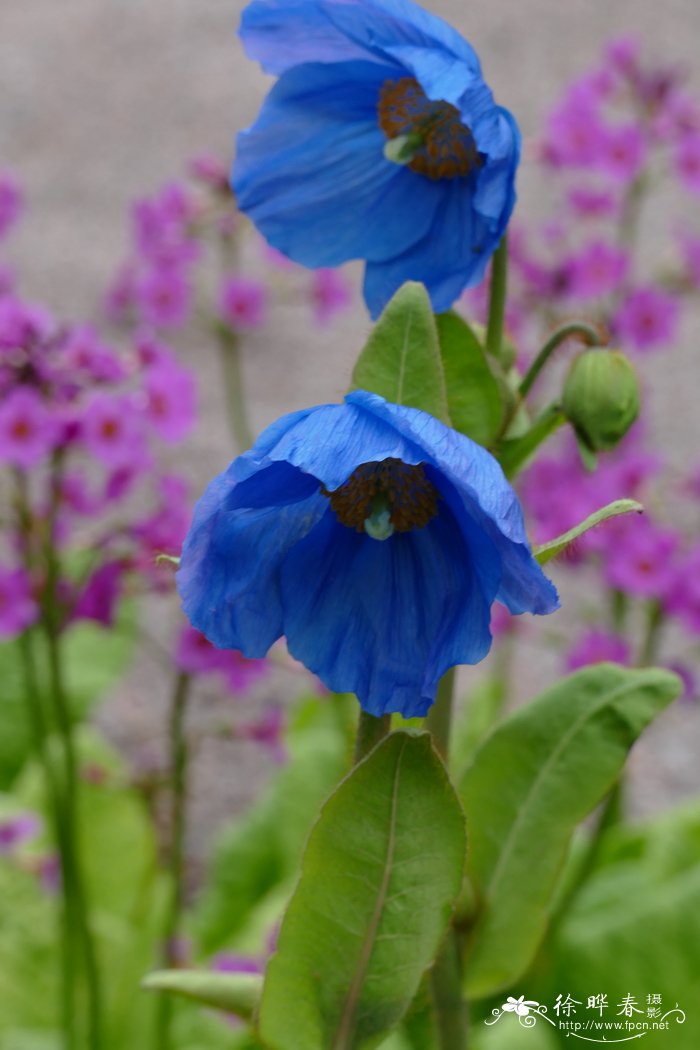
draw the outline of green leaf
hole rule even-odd
[[[678,1005],[688,1014],[685,1023],[679,1024],[671,1017],[669,1029],[658,1036],[658,1045],[680,1050],[695,1050],[698,1044],[700,1021],[697,1012],[697,978],[700,968],[700,807],[696,799],[689,805],[633,827],[618,825],[608,830],[603,840],[599,864],[561,921],[538,962],[537,970],[527,982],[527,996],[550,1003],[565,988],[579,1001],[595,990],[607,994],[609,1006],[603,1018],[616,1019],[617,1005],[625,994],[635,994],[639,1006],[646,1009],[646,993],[662,995],[662,1014]]]
[[[619,776],[628,751],[645,726],[681,691],[675,675],[655,669],[630,670],[603,663],[571,675],[510,716],[481,746],[461,783],[461,794],[470,831],[469,875],[480,904],[469,936],[465,964],[467,992],[473,997],[483,996],[505,987],[523,973],[533,956],[546,930],[548,911],[572,833],[580,821],[595,807]]]
[[[262,989],[262,975],[247,973],[236,974],[189,970],[163,970],[149,974],[142,982],[142,988],[149,990],[172,993],[183,997],[246,1019],[252,1018]]]
[[[486,354],[476,334],[463,318],[452,311],[436,316],[440,348],[446,384],[449,415],[454,427],[482,445],[488,446],[499,431],[504,409],[501,387],[489,364]]]
[[[612,502],[587,517],[583,522],[557,537],[533,549],[534,556],[540,564],[544,564],[561,553],[574,541],[594,527],[611,518],[632,512],[643,513],[644,509],[642,505],[635,500],[627,499],[621,499]]]
[[[422,409],[449,425],[445,380],[440,354],[437,329],[429,298],[424,286],[415,282],[408,282],[401,287],[385,308],[355,366],[352,377],[353,387],[376,393],[393,403]]]
[[[507,477],[512,478],[527,464],[539,446],[545,441],[561,426],[567,421],[558,406],[551,406],[542,412],[532,425],[522,436],[506,440],[495,449],[494,453]]]
[[[301,877],[282,924],[277,951],[268,966],[260,1014],[260,1037],[274,1050],[357,1050],[377,1046],[400,1021],[417,991],[422,976],[435,957],[461,884],[465,844],[464,817],[443,765],[433,749],[429,735],[391,734],[349,775],[325,805],[309,839],[304,856]]]

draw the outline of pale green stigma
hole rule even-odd
[[[364,521],[364,531],[372,538],[376,540],[385,540],[391,537],[395,530],[394,526],[391,521],[391,508],[384,494],[379,494],[373,499],[371,513]]]
[[[424,145],[424,138],[419,132],[410,132],[387,140],[383,150],[385,158],[398,165],[409,165],[419,151]]]

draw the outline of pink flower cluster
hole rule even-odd
[[[109,624],[126,585],[169,588],[171,574],[155,563],[158,553],[178,554],[189,521],[189,503],[185,482],[158,467],[163,445],[174,445],[189,433],[196,419],[196,388],[193,374],[182,366],[169,348],[146,333],[138,334],[127,353],[117,351],[91,326],[62,324],[42,307],[24,300],[11,290],[0,291],[0,482],[8,507],[17,507],[17,516],[4,519],[0,543],[0,638],[10,638],[30,626],[39,614],[46,570],[45,557],[46,533],[57,548],[82,548],[81,569],[59,583],[64,622],[83,617]],[[21,194],[5,176],[0,182],[0,216],[7,227],[14,217]]]
[[[316,321],[323,326],[350,303],[351,291],[346,277],[337,270],[320,270],[310,274],[267,247],[243,217],[236,212],[224,167],[214,158],[201,156],[191,162],[188,170],[196,185],[170,181],[155,194],[135,201],[132,210],[131,252],[116,274],[105,300],[106,311],[113,321],[145,325],[158,332],[171,332],[190,323],[195,309],[195,288],[207,282],[214,263],[224,264],[213,304],[200,303],[201,313],[213,312],[217,321],[238,334],[257,329],[266,323],[272,287],[282,274],[299,278],[301,295],[309,303]],[[244,249],[247,240],[259,243],[258,260]],[[261,261],[266,272],[259,274]]]
[[[691,222],[700,188],[700,101],[686,89],[682,71],[644,63],[639,42],[630,37],[611,41],[598,64],[574,81],[550,115],[535,156],[551,189],[562,198],[556,219],[535,230],[516,225],[511,232],[511,290],[507,321],[514,338],[534,351],[550,328],[583,310],[625,350],[642,353],[672,348],[680,329],[684,296],[700,291],[700,228],[694,233]],[[662,175],[676,182],[680,207],[676,230],[668,231],[677,256],[674,268],[655,274],[635,248],[645,200]],[[470,312],[484,315],[487,283],[465,297]]]

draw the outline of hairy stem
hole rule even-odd
[[[485,344],[487,352],[500,360],[502,353],[503,332],[507,290],[507,278],[508,256],[507,237],[505,234],[492,259],[491,279],[487,327]]]
[[[519,394],[521,401],[525,398],[536,380],[556,350],[566,341],[573,336],[579,336],[587,346],[601,346],[601,341],[599,333],[593,326],[581,321],[576,321],[564,325],[555,331],[540,350],[519,385]]]
[[[55,717],[62,755],[63,776],[62,837],[59,841],[66,900],[71,902],[71,918],[81,945],[87,990],[88,1040],[90,1050],[102,1050],[102,1006],[101,981],[92,927],[88,896],[84,883],[81,864],[77,762],[72,719],[65,687],[61,641],[61,618],[59,588],[61,568],[55,541],[55,520],[59,501],[60,458],[54,457],[51,502],[46,528],[44,546],[45,588],[42,606],[42,624],[47,644],[49,673],[49,693]]]
[[[385,715],[378,717],[369,714],[361,709],[358,724],[354,755],[354,764],[358,763],[390,732],[391,724],[391,715]]]
[[[162,946],[164,966],[171,968],[178,965],[177,938],[180,927],[184,896],[186,817],[188,786],[189,750],[185,727],[185,722],[191,682],[190,675],[180,672],[175,681],[169,712],[169,761],[171,781],[171,832],[168,865],[170,876],[170,897],[162,935]],[[169,995],[160,996],[158,1004],[156,1047],[160,1050],[168,1050],[171,1042],[172,1001]]]
[[[253,442],[244,393],[239,338],[235,332],[224,324],[216,323],[215,328],[220,347],[226,399],[226,411],[230,432],[239,451],[242,452],[251,447]]]
[[[449,740],[451,728],[455,671],[453,667],[444,674],[439,683],[434,704],[431,708],[426,719],[426,727],[431,733],[435,746],[443,761],[447,762],[449,751]]]

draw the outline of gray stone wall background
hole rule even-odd
[[[267,81],[245,57],[235,36],[242,0],[0,0],[0,167],[14,171],[26,185],[30,210],[6,252],[21,274],[21,287],[28,296],[45,300],[63,317],[95,317],[98,300],[125,245],[129,201],[181,172],[185,158],[204,150],[230,158],[235,132],[254,119]],[[451,21],[476,46],[496,97],[515,112],[527,141],[567,81],[588,66],[611,35],[634,30],[644,37],[650,56],[688,67],[699,91],[700,4],[693,0],[488,0],[429,0],[425,6]],[[361,312],[343,318],[329,333],[309,336],[305,310],[291,302],[275,311],[271,326],[246,344],[245,369],[256,430],[284,411],[342,395],[353,358],[369,326]],[[700,459],[697,396],[699,374],[697,317],[687,320],[684,343],[672,357],[650,362],[655,391],[654,426],[666,454],[680,467]],[[700,740],[698,711],[678,705],[637,749],[633,765],[636,796],[644,810],[698,790],[696,748]],[[183,346],[184,356],[200,372],[203,424],[177,460],[193,477],[196,489],[231,457],[223,419],[217,360],[207,346]],[[213,787],[222,813],[243,804],[260,770],[260,759],[215,742],[197,776],[193,806],[209,814]],[[154,670],[146,661],[111,701],[104,719],[113,736],[133,751],[152,733],[162,714],[163,699],[154,695]],[[543,213],[548,205],[548,186],[525,171],[521,179],[521,208]],[[535,647],[525,653],[521,679],[526,693],[554,670]],[[680,203],[671,197],[650,217],[647,248],[658,251],[657,238]],[[564,601],[578,586],[564,580]]]

